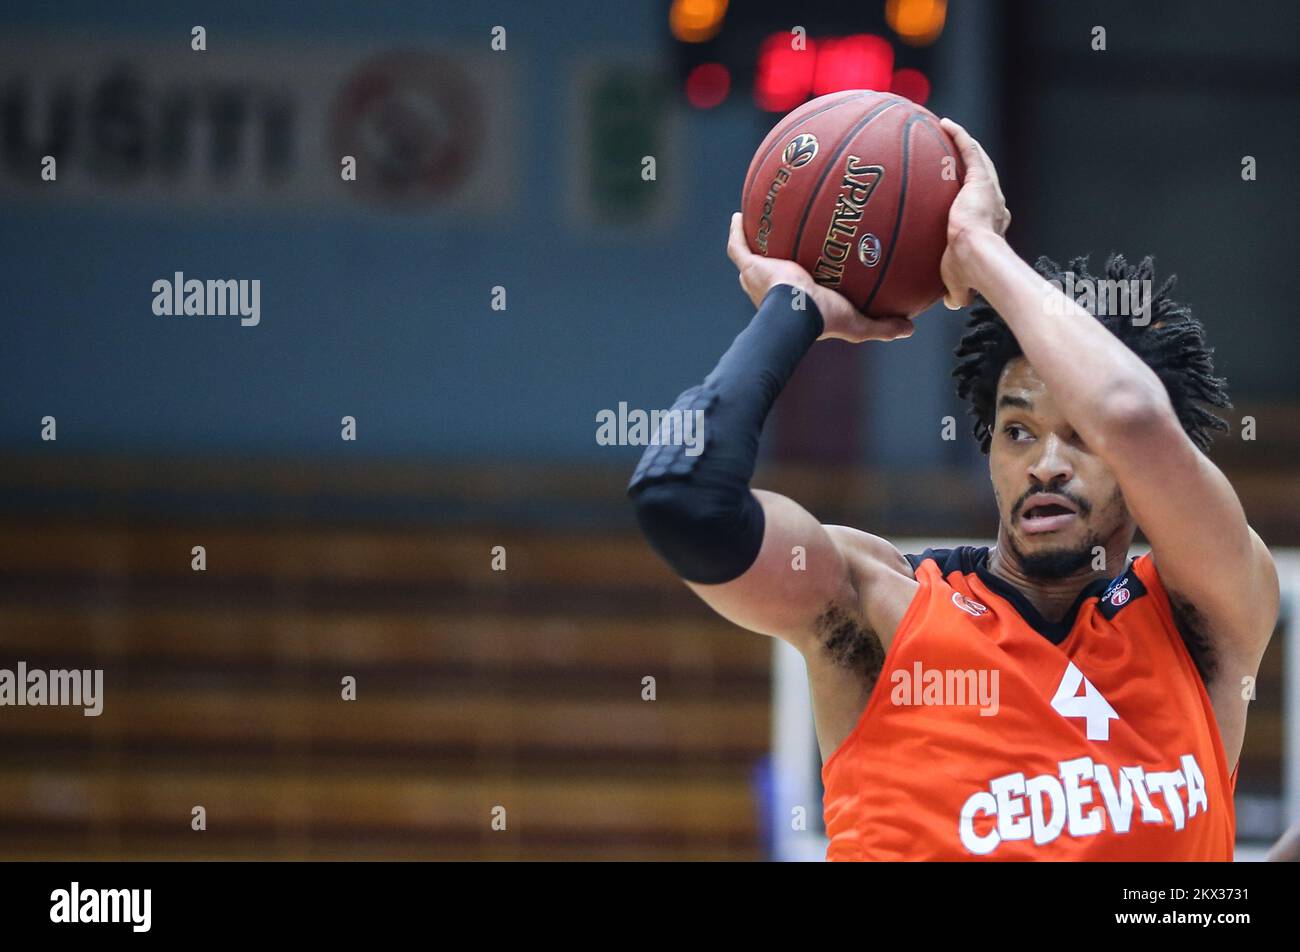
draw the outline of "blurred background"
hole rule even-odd
[[[705,374],[752,314],[722,249],[751,153],[781,114],[811,97],[843,88],[892,89],[968,126],[998,162],[1022,256],[1154,255],[1207,326],[1236,403],[1216,452],[1260,534],[1285,558],[1284,630],[1298,609],[1300,528],[1300,360],[1294,230],[1299,8],[1290,3],[871,0],[867,2],[584,2],[18,3],[0,10],[0,668],[103,668],[104,714],[50,707],[0,708],[0,858],[756,859],[819,856],[820,790],[800,666],[699,605],[641,541],[622,493],[640,450],[596,441],[601,410],[664,408]],[[756,484],[788,493],[820,517],[900,540],[989,539],[996,517],[984,467],[948,378],[961,319],[938,307],[905,344],[816,347],[776,406]],[[1242,859],[1300,817],[1300,650],[1283,630],[1265,657],[1243,752],[1237,803]],[[260,319],[155,316],[152,283],[185,278],[261,280]],[[939,438],[945,416],[960,420],[957,442]],[[42,157],[56,157],[57,181],[42,181]],[[357,181],[342,180],[342,156],[356,157]],[[807,50],[790,52],[792,28],[805,28]],[[190,830],[194,807],[206,808],[207,830]]]

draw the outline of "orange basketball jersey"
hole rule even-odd
[[[987,570],[988,548],[964,547],[909,556],[919,585],[885,658],[882,672],[855,729],[823,766],[824,810],[830,860],[1232,860],[1235,831],[1232,795],[1236,772],[1229,775],[1215,717],[1201,678],[1173,622],[1169,601],[1149,555],[1132,560],[1124,575],[1087,586],[1061,624],[1050,623],[1011,585]]]

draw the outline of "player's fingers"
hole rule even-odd
[[[953,267],[950,255],[946,253],[940,264],[941,278],[945,287],[945,293],[943,299],[945,307],[951,310],[957,310],[967,306],[971,303],[973,296],[965,281]]]
[[[950,135],[961,153],[967,172],[967,179],[971,180],[972,175],[977,179],[987,177],[996,182],[996,171],[987,155],[978,141],[958,123],[945,117],[941,121],[941,125]]]
[[[972,139],[982,161],[983,165],[999,194],[999,200],[1002,200],[999,175],[996,166],[987,152],[979,141]]]
[[[912,336],[915,330],[915,325],[913,321],[905,318],[891,318],[880,322],[884,325],[882,329],[890,335],[885,339],[892,340],[904,339]]]
[[[908,338],[915,332],[915,324],[908,318],[869,318],[864,315],[860,315],[864,324],[863,339],[868,340],[889,341]]]
[[[951,119],[945,116],[940,119],[940,125],[949,135],[960,148],[963,140],[972,138],[962,125]]]
[[[1005,202],[1000,185],[1000,179],[996,166],[982,145],[976,140],[975,142],[989,176],[998,192],[999,202]]]
[[[727,249],[728,257],[738,268],[742,268],[752,254],[749,250],[743,232],[743,220],[740,211],[732,214]]]
[[[960,152],[967,171],[968,178],[974,173],[978,175],[987,172],[979,145],[973,137],[959,124],[946,117],[940,120],[940,124],[950,136]]]
[[[993,165],[981,143],[961,125],[953,120],[944,117],[940,124],[947,123],[947,129],[953,137],[955,142],[963,151],[964,157],[968,153],[978,158],[978,162],[986,171],[994,172]]]

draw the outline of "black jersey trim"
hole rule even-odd
[[[961,546],[953,549],[926,549],[923,553],[904,555],[915,572],[923,561],[932,560],[939,566],[941,574],[945,578],[955,571],[964,575],[975,574],[987,588],[1008,602],[1029,626],[1055,644],[1061,644],[1069,634],[1085,601],[1091,597],[1098,597],[1107,592],[1123,578],[1130,578],[1129,586],[1138,583],[1132,593],[1134,597],[1146,594],[1130,560],[1125,572],[1115,579],[1096,579],[1082,589],[1066,615],[1057,623],[1046,619],[1021,591],[1009,582],[993,574],[988,567],[989,547]],[[1102,615],[1108,619],[1112,618],[1118,607],[1107,606]]]

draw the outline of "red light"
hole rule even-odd
[[[924,105],[930,94],[930,83],[925,74],[918,70],[911,68],[904,68],[895,72],[890,90],[895,93],[913,101],[919,105]]]
[[[812,93],[817,96],[848,89],[887,90],[891,84],[894,56],[892,47],[887,40],[873,35],[861,34],[823,42],[817,56]]]
[[[727,97],[730,87],[730,78],[729,71],[719,63],[704,63],[695,67],[687,77],[685,90],[687,98],[691,105],[699,109],[711,109],[722,103]]]
[[[810,39],[806,41],[807,49],[797,50],[792,47],[792,35],[787,32],[772,34],[760,47],[755,78],[755,99],[759,107],[767,111],[787,112],[807,99],[813,87],[814,68],[817,57],[816,44]]]

